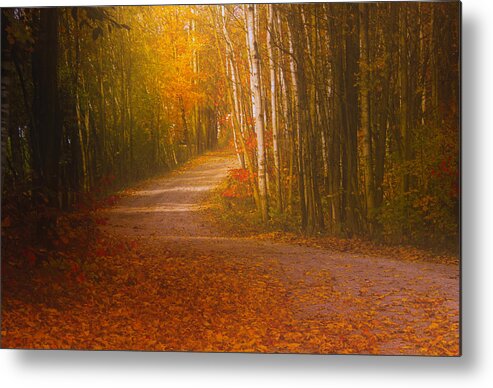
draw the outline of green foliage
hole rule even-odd
[[[405,194],[397,196],[386,202],[376,215],[377,220],[381,226],[382,233],[382,237],[385,241],[393,243],[414,243],[423,246],[432,246],[439,244],[445,247],[456,248],[459,229],[457,219],[458,210],[454,201],[435,195],[428,195],[421,193],[416,189]]]

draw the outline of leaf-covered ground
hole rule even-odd
[[[73,251],[62,261],[71,265],[67,268],[53,261],[38,265],[28,251],[23,257],[2,260],[2,347],[19,348],[92,349],[264,352],[453,355],[459,354],[459,268],[457,263],[439,263],[423,260],[403,260],[399,257],[380,257],[374,252],[368,255],[349,249],[345,252],[308,244],[301,244],[273,235],[262,239],[234,237],[217,229],[203,217],[202,200],[224,177],[235,162],[230,156],[216,154],[202,157],[173,174],[146,182],[124,194],[120,201],[96,214],[99,226],[96,241],[78,258]]]

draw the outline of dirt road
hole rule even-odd
[[[246,238],[232,238],[212,229],[200,215],[201,202],[206,194],[225,178],[228,169],[237,166],[234,157],[217,154],[202,158],[190,168],[181,170],[165,177],[146,182],[105,212],[109,220],[103,230],[117,239],[136,242],[137,260],[127,270],[142,273],[129,283],[159,282],[158,301],[153,301],[153,320],[158,327],[175,328],[167,335],[152,339],[155,348],[177,350],[307,352],[345,352],[399,354],[458,354],[459,269],[455,266],[441,264],[401,261],[397,258],[373,258],[347,253],[336,253],[321,249]],[[137,299],[155,289],[155,285],[134,295],[135,306],[146,306],[146,299]],[[138,311],[131,314],[140,320]]]

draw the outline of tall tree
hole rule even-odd
[[[366,216],[370,222],[370,228],[375,209],[375,197],[372,147],[372,129],[370,125],[370,98],[369,94],[370,74],[370,66],[369,43],[368,34],[369,36],[369,23],[368,4],[359,3],[359,23],[360,57],[359,62],[360,122],[362,133],[363,142],[362,146],[363,150],[363,156],[365,187],[366,209]]]
[[[257,147],[258,177],[259,194],[261,215],[263,222],[267,222],[269,217],[268,213],[266,171],[266,160],[264,134],[265,129],[264,124],[264,115],[261,89],[260,66],[260,57],[255,30],[256,19],[255,16],[255,4],[246,5],[246,17],[248,41],[248,45],[251,63],[251,72],[250,77],[251,91],[253,99],[253,116],[256,135]]]
[[[281,179],[282,181],[281,172],[279,138],[279,132],[277,116],[277,85],[276,66],[274,56],[274,44],[275,40],[274,36],[275,20],[274,8],[272,4],[268,4],[268,35],[267,44],[269,60],[270,84],[271,112],[271,121],[273,137],[273,151],[274,159],[275,181],[277,205],[277,209],[278,213],[281,213],[283,208],[282,194],[281,190],[282,186]]]
[[[59,31],[59,16],[60,10],[56,8],[40,9],[36,14],[35,32],[36,36],[32,54],[33,106],[34,127],[31,132],[32,152],[34,159],[36,187],[45,187],[44,193],[37,193],[44,196],[50,206],[57,207],[59,190],[59,170],[62,129],[62,120],[60,107],[58,81]]]

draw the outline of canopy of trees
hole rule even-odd
[[[366,236],[390,241],[458,246],[459,220],[459,70],[460,3],[396,3],[354,3],[88,8],[2,9],[2,126],[4,198],[21,193],[32,204],[70,210],[104,185],[114,188],[173,167],[229,138],[233,142],[241,169],[235,176],[246,185],[263,223],[289,218],[295,220],[299,229],[308,234],[328,233],[346,236]]]

